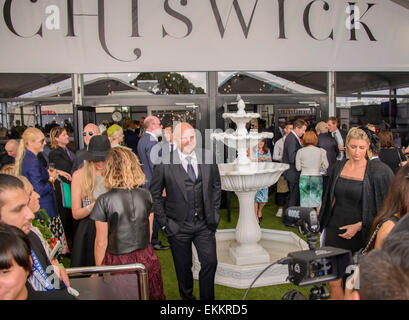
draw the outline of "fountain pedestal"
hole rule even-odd
[[[236,238],[237,242],[232,243],[230,250],[230,254],[233,260],[236,265],[245,265],[263,263],[268,263],[270,259],[268,252],[259,244],[261,237],[261,231],[256,220],[254,210],[254,198],[257,191],[249,191],[235,192],[238,197],[240,205],[239,219],[236,230]]]
[[[255,215],[254,201],[257,190],[265,188],[276,183],[281,174],[289,168],[288,164],[269,162],[253,162],[247,156],[247,151],[255,148],[260,140],[273,138],[273,134],[266,132],[261,133],[255,132],[247,132],[246,123],[252,119],[260,117],[258,113],[246,113],[244,101],[238,96],[238,113],[224,113],[222,118],[229,118],[238,125],[235,133],[212,133],[212,139],[221,142],[229,147],[237,150],[237,159],[230,163],[222,163],[218,165],[221,179],[222,190],[235,192],[239,202],[239,219],[235,230],[221,230],[216,233],[218,264],[216,275],[216,283],[239,288],[247,287],[260,272],[270,263],[286,256],[288,252],[301,250],[300,243],[293,232],[281,232],[273,230],[261,230]],[[288,274],[287,266],[274,266],[265,276],[256,286],[284,283]],[[194,264],[193,268],[195,277],[197,277],[200,266],[197,259],[197,254],[194,253]]]

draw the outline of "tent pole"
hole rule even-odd
[[[82,148],[84,144],[83,142],[83,138],[82,134],[83,130],[83,123],[82,119],[83,119],[82,111],[78,111],[78,106],[83,106],[83,74],[71,74],[72,90],[72,99],[73,113],[74,131],[74,135],[75,149],[78,150]]]
[[[327,85],[328,93],[328,115],[329,117],[334,116],[336,116],[336,89],[335,84],[336,86],[335,79],[335,72],[331,71],[329,72],[328,73],[328,87]]]

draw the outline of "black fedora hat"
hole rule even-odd
[[[105,135],[97,135],[92,137],[88,146],[88,150],[84,150],[79,153],[79,159],[81,160],[94,161],[105,161],[106,158],[111,147],[110,142],[107,136]]]

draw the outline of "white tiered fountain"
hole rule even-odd
[[[218,259],[218,268],[216,274],[216,283],[237,288],[247,288],[257,275],[271,262],[286,256],[288,252],[308,249],[306,243],[292,232],[265,229],[261,229],[256,219],[254,207],[254,200],[257,190],[268,187],[276,183],[282,173],[289,168],[288,164],[269,162],[253,162],[247,156],[247,150],[256,147],[259,141],[266,138],[273,138],[273,133],[266,132],[262,133],[247,131],[246,125],[251,119],[260,117],[259,113],[245,113],[245,102],[238,95],[238,111],[234,113],[223,113],[223,119],[229,118],[237,124],[237,130],[232,133],[212,133],[211,138],[237,150],[237,157],[233,162],[218,164],[219,168],[223,190],[236,192],[239,202],[239,217],[236,229],[228,230],[218,230],[216,234]],[[285,283],[288,272],[286,266],[276,266],[270,269],[263,277],[258,280],[257,286]],[[196,277],[200,268],[196,254],[195,253],[193,270]]]

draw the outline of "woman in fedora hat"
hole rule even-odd
[[[107,191],[101,183],[105,160],[111,147],[108,137],[104,135],[98,135],[91,138],[88,148],[79,154],[79,159],[84,161],[84,166],[73,173],[71,186],[72,200],[72,212],[73,218],[79,221],[78,227],[74,238],[71,259],[71,267],[86,266],[91,266],[95,265],[94,254],[95,228],[94,222],[88,218],[98,197]]]

